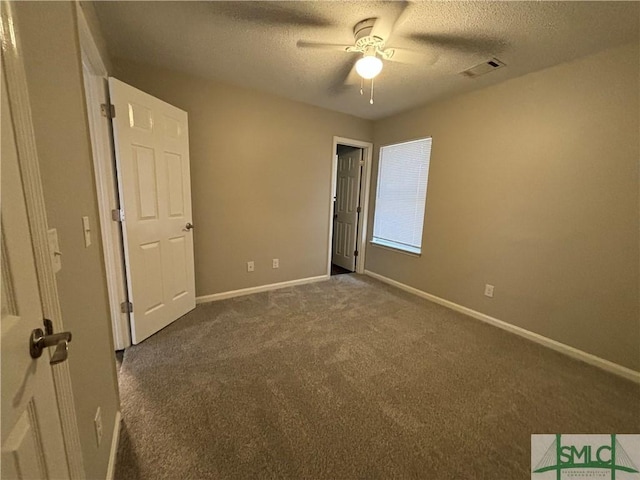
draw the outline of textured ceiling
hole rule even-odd
[[[367,97],[360,97],[358,86],[344,87],[342,83],[358,55],[332,50],[304,49],[297,46],[298,41],[353,44],[353,26],[365,17],[390,18],[399,7],[398,2],[221,2],[110,1],[94,3],[112,55],[273,93],[288,98],[369,119],[379,119],[454,94],[479,88],[621,44],[639,40],[640,2],[411,2],[387,46],[407,48],[418,52],[416,64],[386,63],[375,83],[375,104],[370,106]],[[474,79],[461,76],[460,72],[493,56],[506,63],[507,67]]]

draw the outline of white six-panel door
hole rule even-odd
[[[332,263],[340,266],[354,272],[356,259],[355,255],[358,218],[357,210],[359,199],[362,153],[362,149],[351,149],[338,155],[334,229]]]
[[[195,289],[193,239],[193,230],[188,227],[192,220],[187,113],[116,79],[110,77],[109,82],[111,101],[115,108],[113,127],[121,205],[124,209],[123,234],[129,298],[133,305],[131,320],[132,343],[136,344],[158,331],[195,307]]]
[[[39,359],[32,359],[29,352],[29,338],[33,329],[43,328],[43,317],[32,245],[12,121],[3,77],[2,81],[1,130],[2,137],[1,146],[2,162],[1,171],[2,210],[1,221],[1,270],[2,274],[0,334],[2,410],[1,414],[2,438],[1,479],[60,479],[69,478],[62,433],[49,358],[49,352],[45,351]]]

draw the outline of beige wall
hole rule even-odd
[[[327,269],[333,135],[368,141],[372,138],[372,122],[258,92],[114,58],[115,77],[188,112],[196,268],[196,290],[198,296],[326,274]],[[246,273],[246,263],[255,260],[255,272]],[[272,258],[280,258],[280,269],[271,269]]]
[[[65,328],[73,333],[69,361],[87,479],[105,478],[116,412],[119,407],[112,338],[93,172],[77,34],[75,4],[64,2],[14,2],[18,19],[18,30],[22,42],[46,204],[49,227],[57,229],[62,255],[62,270],[56,275]],[[95,437],[94,418],[98,406],[102,409],[103,439],[98,449]],[[86,249],[84,244],[81,216],[89,216],[92,228],[92,245]]]
[[[375,247],[368,248],[366,260],[367,269],[432,294],[575,347],[633,369],[640,370],[639,253],[639,46],[628,45],[564,64],[374,123],[376,146],[432,135],[433,143],[423,241],[423,256],[416,258]],[[493,300],[482,295],[485,282],[496,286]]]

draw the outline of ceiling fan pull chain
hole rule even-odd
[[[364,83],[364,79],[362,76],[361,78],[360,95],[363,95],[364,91],[363,92]]]
[[[373,105],[374,103],[374,80],[372,77],[371,82],[371,91],[370,104]]]

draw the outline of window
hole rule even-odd
[[[432,138],[426,138],[413,141],[381,147],[378,174],[377,192],[374,217],[374,225],[372,243],[416,254],[421,254],[423,228]]]

